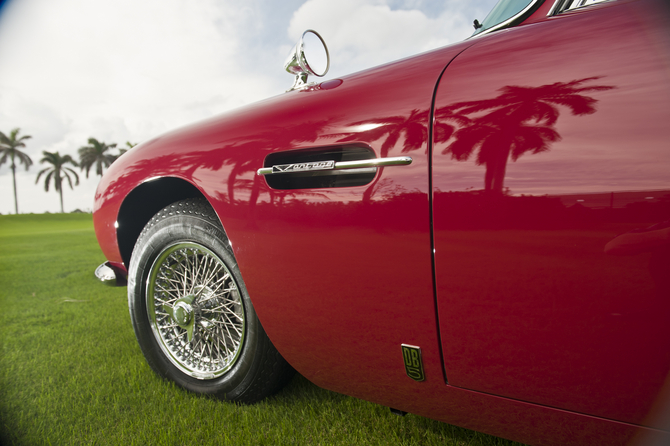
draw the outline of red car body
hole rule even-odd
[[[472,38],[460,43],[298,91],[293,91],[155,138],[124,154],[105,174],[95,196],[94,221],[98,241],[111,266],[124,273],[140,230],[160,208],[186,197],[204,197],[216,212],[229,239],[258,317],[277,350],[298,372],[321,387],[442,421],[531,444],[641,444],[670,441],[670,156],[670,9],[664,0],[617,0],[549,16],[554,1],[543,2],[521,25]],[[411,165],[379,168],[364,184],[339,187],[275,184],[256,173],[259,168],[325,153],[374,153],[374,157],[411,156]],[[419,382],[407,377],[400,345],[420,346],[425,379]]]

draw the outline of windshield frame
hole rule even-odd
[[[573,5],[573,0],[556,0],[556,1],[550,10],[547,16],[557,15],[566,12],[588,7],[602,3],[613,1],[614,0],[592,0],[589,2],[581,5],[576,2],[577,4]]]
[[[522,22],[536,11],[546,0],[532,0],[524,9],[511,17],[482,31],[475,30],[475,33],[468,38],[474,38],[505,28],[509,27]],[[504,0],[500,0],[491,11],[492,12],[499,3]]]

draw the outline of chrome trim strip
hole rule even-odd
[[[586,0],[579,0],[575,1],[571,0],[557,0],[554,4],[547,15],[548,16],[556,15],[560,14],[564,12],[571,11],[578,9],[596,4],[612,1],[615,0],[597,0],[589,2]],[[574,5],[571,3],[575,3]]]
[[[552,16],[559,13],[561,10],[566,1],[567,0],[556,0],[550,9],[547,15],[547,17]]]
[[[341,162],[335,163],[335,169],[349,169],[356,168],[379,167],[385,167],[399,165],[408,165],[412,163],[412,158],[408,156],[402,156],[400,157],[379,158],[351,161]]]
[[[521,11],[512,17],[503,22],[493,26],[490,28],[477,34],[470,36],[468,39],[474,38],[491,33],[491,32],[507,27],[511,23],[518,19],[521,16],[525,14],[532,8],[541,0],[534,0],[525,8]]]
[[[273,174],[318,171],[347,170],[354,169],[373,168],[412,164],[413,159],[409,156],[401,156],[399,157],[377,158],[351,161],[335,162],[331,160],[324,161],[277,165],[261,168],[257,170],[257,175],[269,175]],[[350,172],[341,172],[345,174]]]

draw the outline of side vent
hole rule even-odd
[[[278,174],[264,176],[269,186],[274,189],[334,188],[340,187],[362,186],[372,182],[377,172],[377,167],[370,167],[340,170],[329,169],[332,163],[346,162],[375,159],[375,152],[369,148],[358,146],[339,146],[326,148],[289,151],[273,153],[267,156],[264,162],[265,169],[274,166],[275,170],[281,167],[282,171]]]

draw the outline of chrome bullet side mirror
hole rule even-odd
[[[310,30],[306,30],[289,55],[284,65],[286,71],[296,76],[292,87],[288,91],[308,87],[307,80],[309,74],[319,77],[323,77],[329,70],[329,53],[324,40],[316,31]]]

